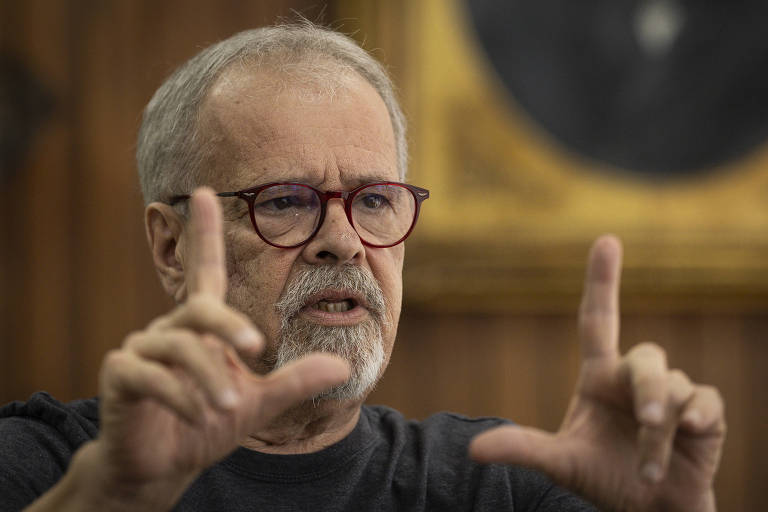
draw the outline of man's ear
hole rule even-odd
[[[183,301],[186,297],[186,282],[184,268],[183,242],[184,222],[181,216],[169,205],[163,203],[155,202],[147,206],[145,212],[145,225],[147,237],[156,270],[164,289],[177,303]]]

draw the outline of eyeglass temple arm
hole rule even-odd
[[[182,195],[178,195],[170,197],[169,204],[172,206],[182,201],[189,200],[192,196],[189,194],[184,194]],[[221,197],[233,197],[241,195],[239,192],[221,192],[216,194],[216,196]]]

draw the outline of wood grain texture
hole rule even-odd
[[[393,356],[388,371],[368,402],[388,404],[413,417],[422,418],[440,411],[456,411],[472,416],[502,416],[523,424],[536,426],[552,431],[558,428],[577,378],[580,360],[575,315],[544,314],[502,315],[467,313],[438,314],[410,309],[403,315]],[[622,352],[640,341],[655,341],[666,349],[670,366],[684,369],[694,381],[718,386],[725,399],[728,434],[716,486],[720,510],[760,510],[762,500],[761,483],[766,473],[768,402],[763,391],[768,383],[768,346],[765,334],[768,330],[768,316],[746,314],[710,315],[657,314],[625,314],[622,319]]]
[[[0,401],[23,398],[36,389],[47,390],[64,400],[95,393],[96,377],[104,353],[172,304],[160,290],[147,250],[142,219],[142,207],[133,154],[142,109],[162,80],[177,66],[205,46],[241,30],[270,23],[297,10],[314,19],[322,9],[310,1],[245,2],[230,0],[217,2],[197,0],[135,1],[1,0],[0,5],[0,51],[17,56],[55,96],[55,112],[34,138],[30,157],[8,182],[2,183],[0,273],[3,292],[0,391]]]

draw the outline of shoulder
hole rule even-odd
[[[98,405],[95,399],[63,403],[44,393],[35,393],[26,402],[15,401],[0,408],[0,494],[21,500],[30,501],[44,492],[58,480],[66,469],[73,454],[83,443],[96,437],[98,433]]]
[[[0,408],[0,428],[4,434],[2,439],[7,440],[9,435],[28,438],[42,436],[53,438],[59,438],[73,449],[86,441],[95,438],[98,432],[98,399],[79,400],[68,403],[63,403],[57,400],[47,393],[40,392],[32,395],[26,402],[14,401]]]
[[[77,425],[81,428],[95,433],[98,428],[98,402],[96,398],[86,399],[65,403],[59,401],[46,392],[38,392],[31,395],[27,401],[14,401],[0,407],[0,419],[15,417],[41,421],[54,425],[66,423]]]

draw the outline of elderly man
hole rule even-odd
[[[401,304],[404,241],[413,228],[428,190],[403,183],[407,162],[404,121],[388,79],[380,66],[348,38],[307,23],[244,32],[202,51],[167,80],[147,106],[139,139],[138,163],[146,204],[146,231],[159,278],[178,306],[106,356],[100,375],[100,399],[62,404],[43,394],[4,408],[0,422],[0,489],[5,511],[30,505],[29,510],[506,510],[593,510],[585,500],[607,510],[712,511],[715,507],[712,485],[724,436],[723,403],[713,388],[695,385],[681,372],[667,369],[662,349],[643,343],[621,358],[617,348],[620,246],[612,236],[599,239],[592,248],[580,317],[583,363],[579,383],[560,431],[554,435],[493,420],[440,414],[421,422],[409,422],[391,409],[361,405],[387,365],[396,335]]]

